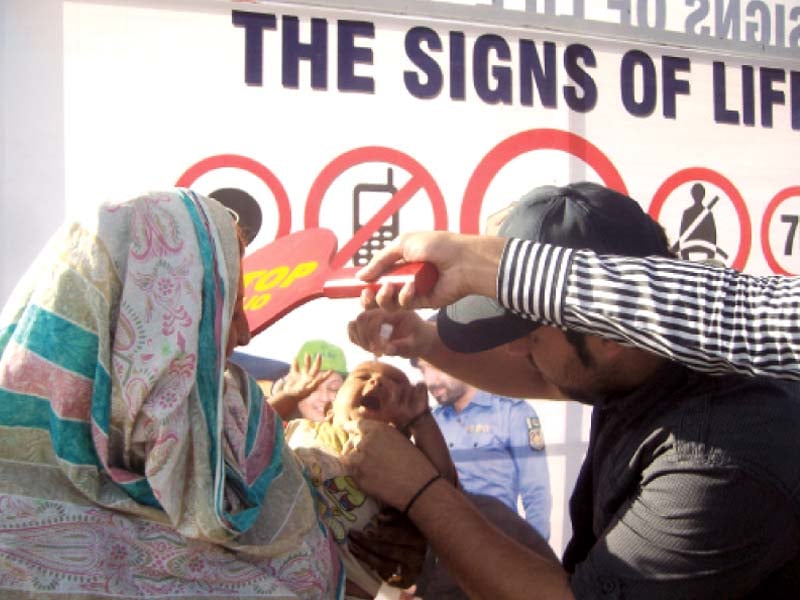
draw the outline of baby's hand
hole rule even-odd
[[[424,383],[420,382],[412,386],[408,386],[390,407],[388,407],[390,420],[399,430],[405,430],[410,422],[418,416],[428,410],[428,393],[427,388]]]

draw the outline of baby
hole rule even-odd
[[[428,407],[427,390],[423,383],[412,385],[402,371],[388,364],[377,361],[368,361],[360,364],[346,377],[325,420],[317,422],[306,419],[294,419],[288,423],[285,430],[287,442],[303,463],[317,492],[320,514],[338,543],[349,581],[354,583],[372,598],[384,582],[374,571],[356,559],[348,549],[347,534],[350,530],[362,530],[377,516],[381,506],[358,489],[342,464],[340,458],[352,435],[345,430],[344,424],[362,419],[372,419],[390,423],[413,438],[415,443],[426,455],[444,478],[455,484],[456,472],[443,437]],[[405,588],[414,581],[398,581],[398,585]]]

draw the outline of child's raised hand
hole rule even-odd
[[[331,370],[320,371],[322,357],[319,353],[312,359],[309,354],[305,354],[303,358],[303,363],[301,366],[296,359],[293,362],[290,371],[285,377],[281,391],[295,397],[299,400],[307,397],[312,393],[332,374]]]

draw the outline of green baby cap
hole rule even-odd
[[[298,364],[302,364],[306,353],[313,359],[317,355],[321,355],[321,370],[331,370],[340,373],[344,378],[347,374],[346,359],[343,350],[338,346],[324,340],[309,340],[302,345],[296,357]]]

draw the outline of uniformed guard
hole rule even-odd
[[[457,469],[460,484],[467,492],[493,496],[514,510],[518,510],[518,502],[521,498],[526,519],[545,539],[549,538],[551,499],[544,438],[540,421],[535,411],[527,401],[494,395],[475,388],[437,369],[422,359],[413,359],[412,364],[420,369],[430,393],[439,404],[432,412],[444,436]]]

